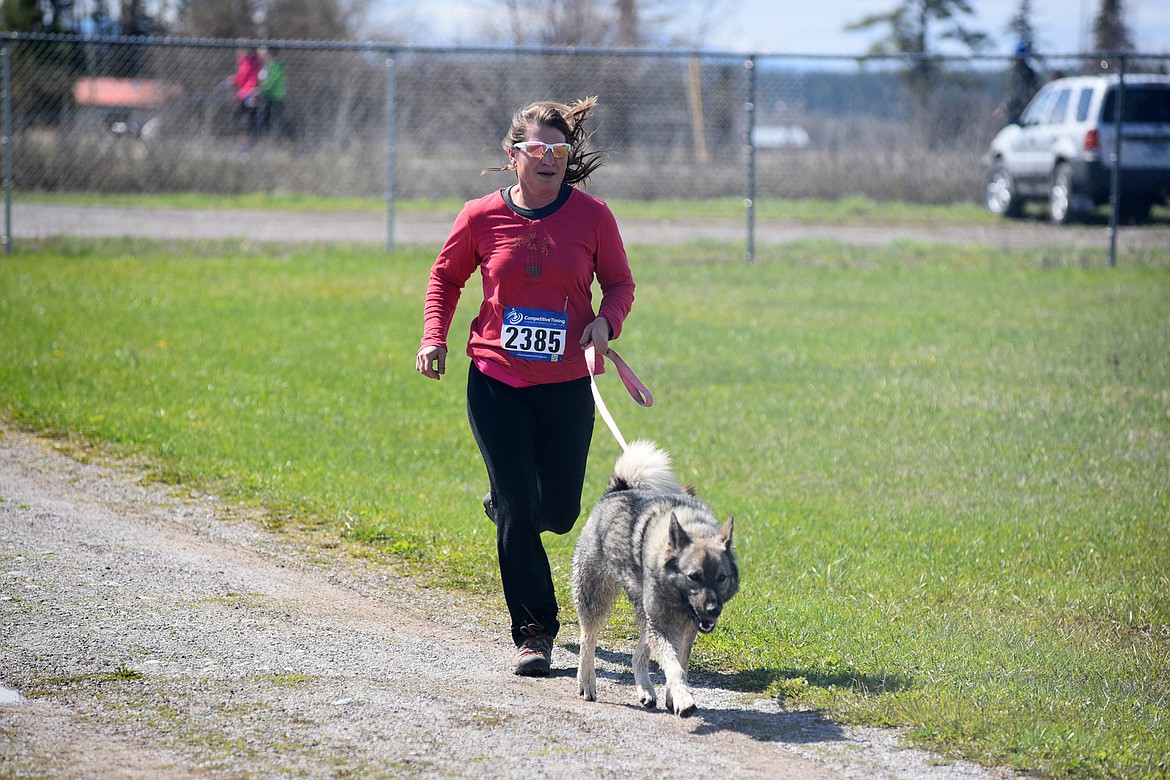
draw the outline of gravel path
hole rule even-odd
[[[239,212],[93,206],[64,206],[17,203],[13,206],[12,229],[14,239],[56,236],[184,238],[203,240],[242,238],[263,242],[351,242],[385,244],[388,231],[385,214],[346,212],[319,214],[250,211],[244,220]],[[1107,228],[1100,225],[1055,226],[1044,222],[1005,220],[988,225],[964,226],[951,225],[849,226],[759,221],[756,226],[756,245],[779,244],[808,240],[832,240],[877,247],[901,240],[987,245],[1006,250],[1024,250],[1044,246],[1096,248],[1107,255],[1110,246]],[[666,220],[620,219],[625,242],[672,245],[701,239],[734,242],[745,242],[745,220]],[[442,246],[456,214],[398,213],[394,221],[394,243]],[[1118,249],[1126,251],[1170,246],[1170,226],[1161,224],[1122,228],[1118,233]]]
[[[599,654],[599,702],[586,704],[576,696],[574,626],[568,626],[554,651],[554,675],[539,681],[510,674],[510,646],[498,617],[453,594],[418,589],[386,567],[358,564],[334,551],[298,548],[287,537],[264,531],[247,512],[207,496],[177,496],[127,464],[98,463],[66,456],[53,443],[0,425],[0,776],[9,778],[366,777],[509,777],[529,773],[559,777],[885,778],[971,780],[1009,776],[966,764],[940,764],[925,752],[900,748],[895,731],[843,728],[814,713],[784,710],[776,701],[726,690],[714,679],[696,679],[700,712],[689,720],[635,706],[627,647]]]

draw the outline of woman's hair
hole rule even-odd
[[[546,127],[560,131],[571,146],[564,182],[570,185],[584,185],[591,173],[603,163],[606,155],[606,150],[589,151],[590,134],[584,129],[584,121],[598,104],[598,98],[594,96],[577,101],[570,105],[549,101],[538,101],[522,108],[513,115],[510,128],[501,143],[505,153],[514,154],[514,144],[525,141],[531,128]],[[486,168],[480,172],[515,170],[515,162],[511,160],[507,166]]]

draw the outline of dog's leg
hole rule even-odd
[[[595,652],[600,632],[607,620],[618,591],[618,583],[608,578],[584,576],[584,567],[573,572],[573,591],[580,627],[580,647],[577,677],[580,696],[587,701],[596,701],[596,689]]]
[[[657,702],[654,687],[649,674],[649,661],[650,653],[647,640],[647,626],[645,619],[639,619],[639,639],[632,656],[632,667],[640,705],[648,709],[656,709]]]
[[[582,618],[580,629],[579,665],[577,675],[580,696],[587,701],[596,701],[595,650],[599,632],[599,625],[589,624]]]
[[[639,638],[631,659],[631,664],[637,690],[639,704],[648,709],[654,709],[657,705],[657,700],[653,684],[650,677],[649,670],[650,649],[649,644],[649,621],[644,607],[631,593],[627,593],[634,611],[639,631]]]
[[[688,682],[687,667],[692,646],[697,632],[693,626],[689,626],[676,637],[668,637],[652,629],[651,638],[657,660],[662,668],[666,679],[665,692],[665,706],[681,717],[689,717],[698,709]]]

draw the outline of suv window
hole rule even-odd
[[[1076,112],[1076,121],[1081,124],[1087,120],[1089,109],[1093,94],[1092,87],[1086,87],[1081,90],[1078,101]]]
[[[1137,86],[1127,86],[1123,100],[1122,121],[1129,123],[1170,123],[1170,88],[1159,85]],[[1110,89],[1107,93],[1102,113],[1102,122],[1116,122],[1116,89]]]
[[[1059,124],[1064,123],[1071,95],[1071,89],[1066,88],[1059,91],[1051,113],[1048,119],[1049,124]]]
[[[1046,116],[1050,107],[1054,92],[1050,89],[1046,89],[1041,91],[1025,110],[1021,118],[1021,125],[1027,126],[1040,124]]]

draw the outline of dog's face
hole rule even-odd
[[[739,578],[738,569],[732,542],[733,518],[729,517],[714,536],[692,538],[683,528],[673,513],[670,522],[670,548],[667,560],[667,570],[672,583],[693,617],[698,630],[705,634],[714,630],[724,605],[737,591]]]

